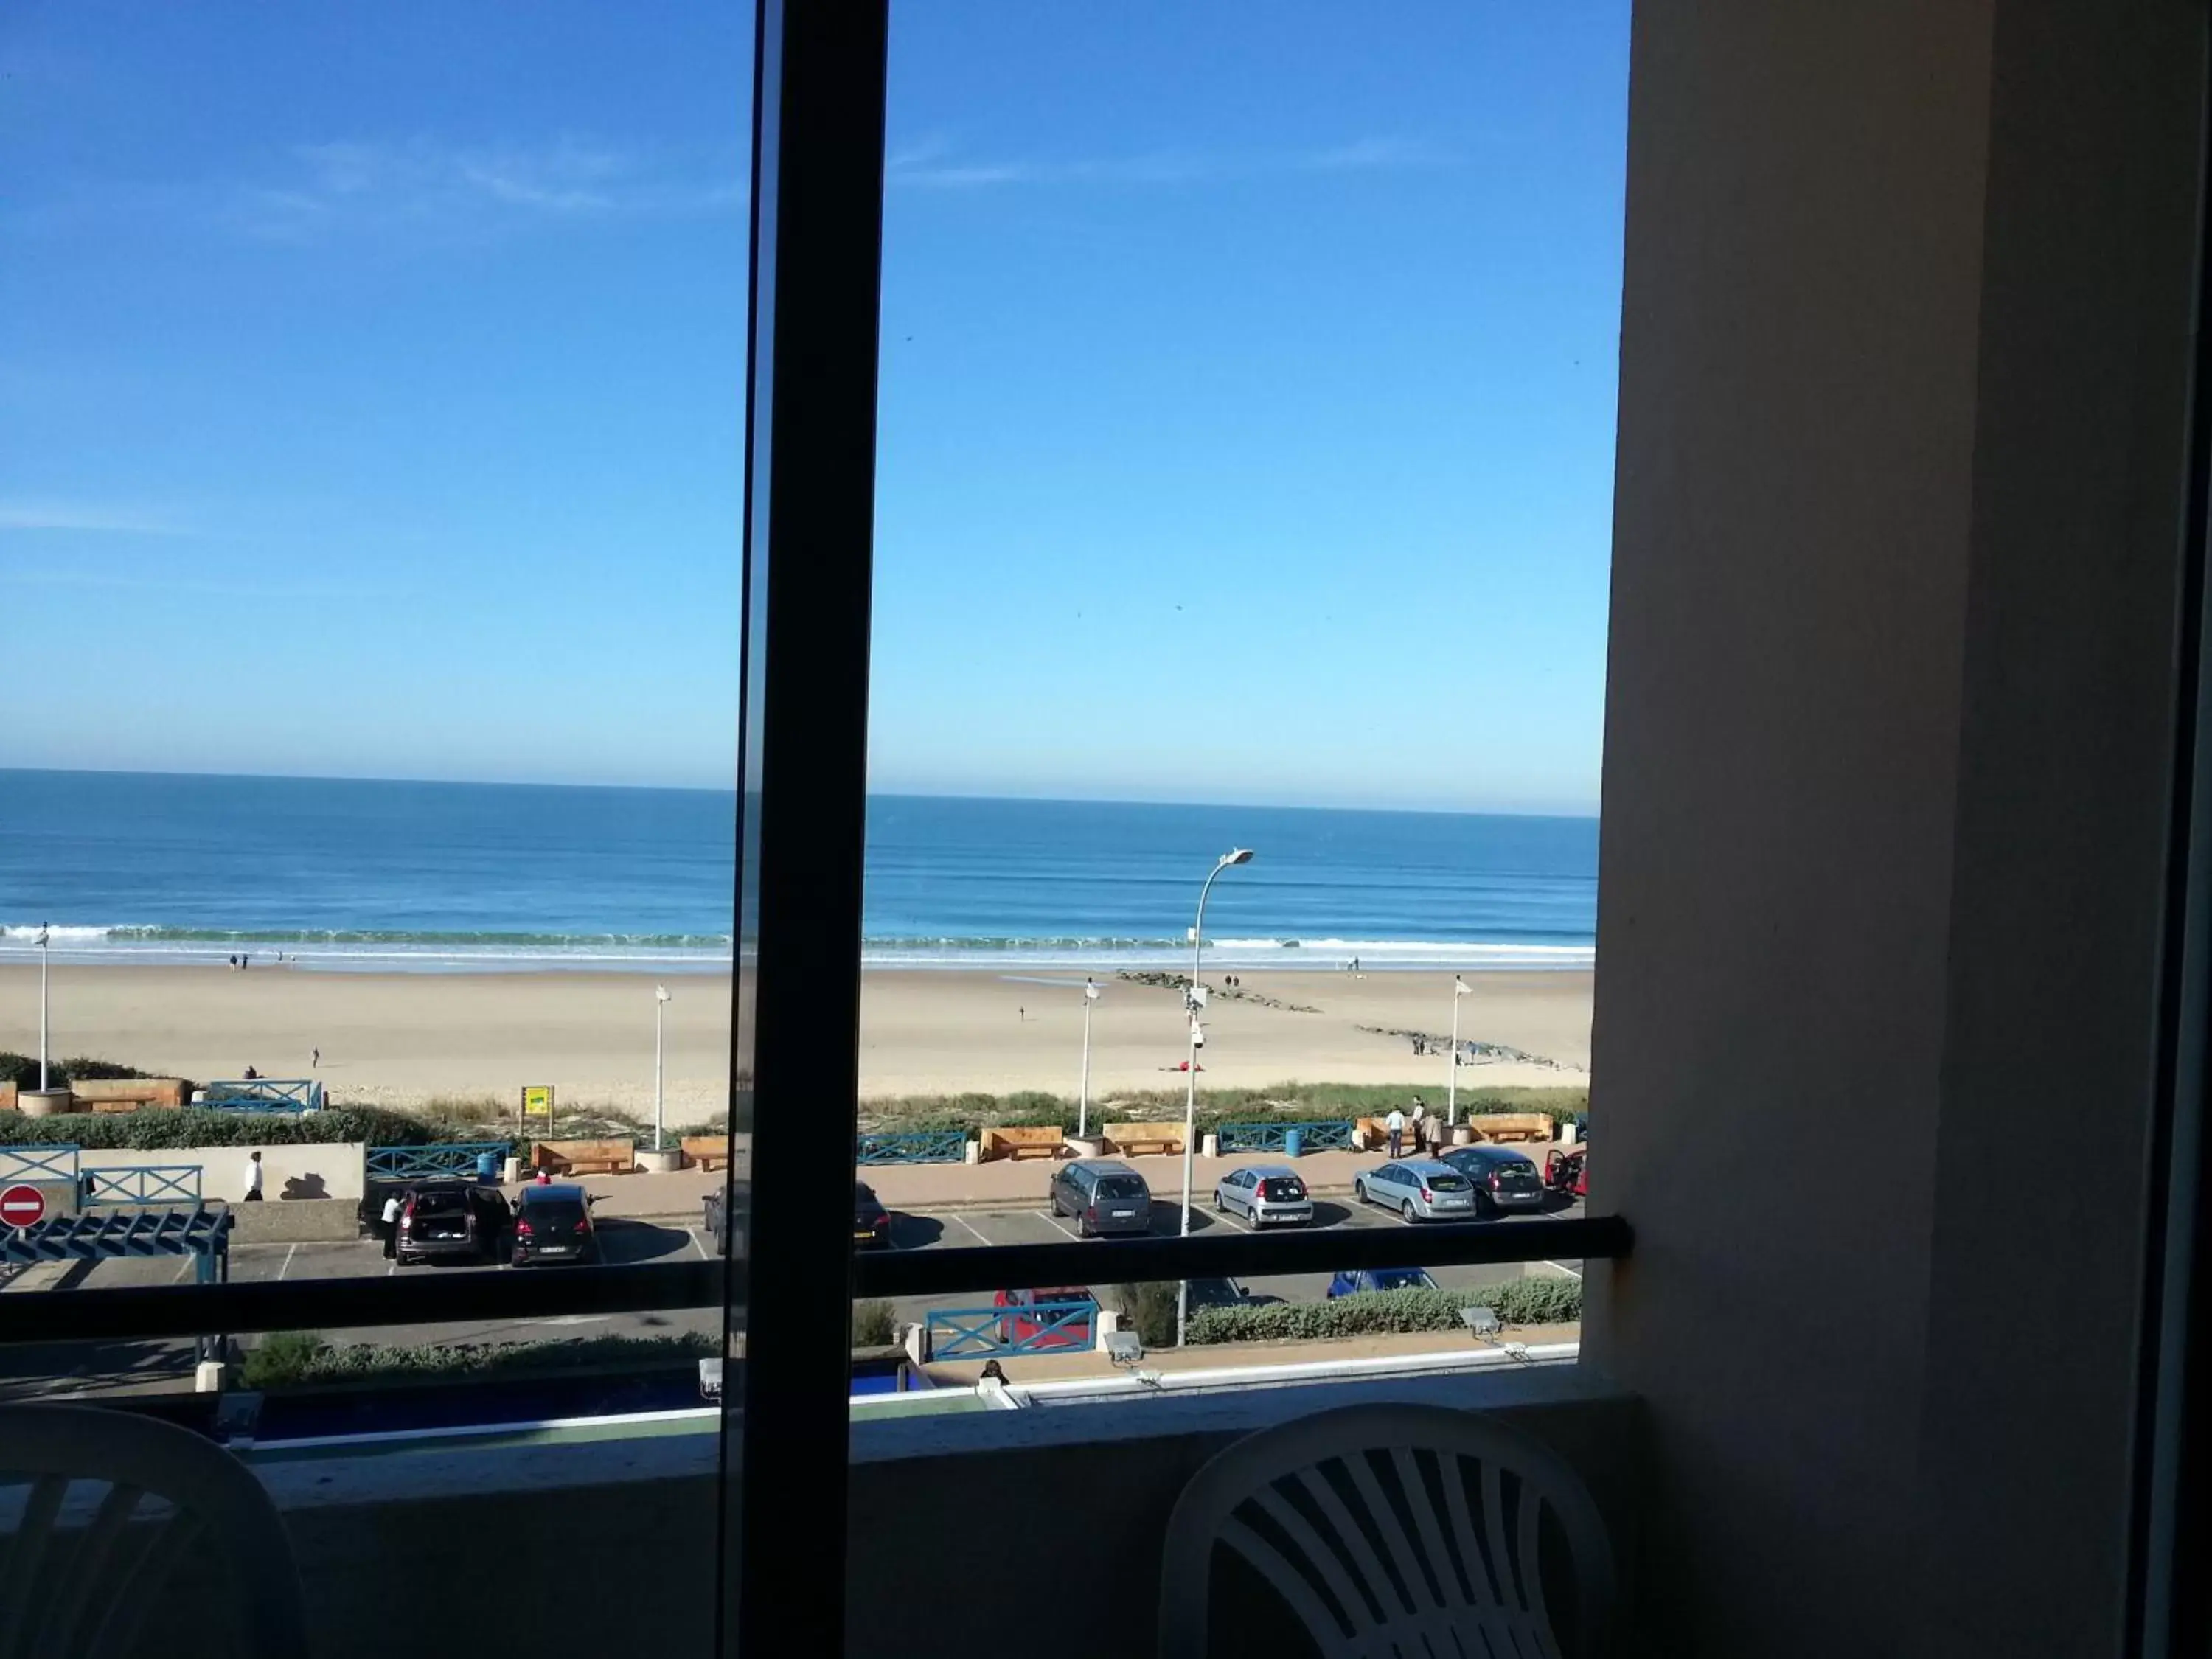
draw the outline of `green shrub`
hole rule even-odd
[[[853,1306],[851,1341],[854,1347],[877,1347],[889,1346],[896,1340],[895,1310],[891,1301],[877,1299],[857,1302]]]
[[[119,1080],[174,1076],[167,1073],[150,1073],[116,1062],[81,1056],[57,1060],[50,1058],[47,1070],[51,1084],[57,1087],[73,1080]],[[0,1082],[12,1081],[21,1090],[35,1090],[39,1085],[39,1063],[36,1057],[0,1051]],[[187,1088],[192,1086],[190,1079],[185,1079]]]
[[[1239,1341],[1304,1340],[1462,1328],[1461,1309],[1476,1305],[1490,1306],[1505,1325],[1528,1325],[1575,1322],[1581,1316],[1583,1281],[1571,1277],[1522,1279],[1465,1289],[1414,1289],[1363,1293],[1317,1304],[1285,1303],[1251,1307],[1209,1307],[1192,1312],[1188,1336],[1193,1345]]]
[[[34,1119],[18,1113],[0,1113],[0,1144],[75,1144],[88,1149],[148,1151],[192,1146],[318,1145],[361,1141],[377,1146],[410,1146],[493,1139],[481,1125],[444,1126],[383,1109],[344,1106],[298,1117],[190,1109],[155,1109],[125,1114],[73,1113]]]
[[[607,1336],[574,1340],[551,1340],[503,1344],[408,1346],[376,1344],[329,1344],[318,1333],[278,1333],[246,1352],[240,1370],[243,1385],[258,1390],[341,1383],[453,1380],[560,1370],[588,1366],[649,1367],[712,1358],[720,1351],[718,1339],[703,1334],[647,1337]]]
[[[1175,1282],[1155,1282],[1115,1285],[1110,1291],[1111,1303],[1147,1349],[1171,1347],[1176,1340],[1178,1287]]]
[[[319,1332],[274,1332],[245,1353],[240,1367],[240,1383],[246,1389],[262,1390],[298,1383],[330,1347]]]

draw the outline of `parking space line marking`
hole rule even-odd
[[[1039,1211],[1032,1212],[1047,1220],[1049,1224],[1069,1237],[1081,1242],[1079,1235],[1063,1226],[1058,1218],[1045,1211]]]
[[[1557,1269],[1561,1273],[1579,1279],[1583,1278],[1583,1274],[1580,1271],[1565,1266],[1559,1262],[1547,1259],[1541,1265]]]
[[[687,1227],[686,1231],[695,1249],[702,1261],[710,1260],[696,1229]]]
[[[1256,1233],[1257,1228],[1255,1224],[1240,1219],[1231,1212],[1224,1208],[1213,1212],[1216,1219],[1226,1224],[1237,1226],[1242,1231]]]
[[[979,1243],[988,1246],[991,1245],[991,1241],[963,1217],[957,1212],[951,1212],[953,1218],[975,1237]]]
[[[298,1246],[295,1243],[288,1249],[283,1261],[276,1276],[276,1279],[280,1282],[284,1279],[295,1255]]]
[[[195,1264],[195,1259],[189,1255],[180,1261],[179,1267],[171,1280],[171,1284],[180,1283],[187,1273],[192,1269]]]

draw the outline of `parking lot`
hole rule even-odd
[[[410,1345],[528,1340],[599,1334],[645,1335],[715,1331],[722,1317],[717,1309],[691,1309],[346,1330],[342,1340]],[[234,1245],[230,1255],[234,1283],[518,1270],[504,1262],[428,1264],[402,1268],[384,1256],[379,1240]],[[1074,1242],[1074,1227],[1039,1206],[893,1209],[890,1244],[902,1250]],[[188,1345],[73,1345],[66,1350],[0,1349],[0,1378],[70,1380],[81,1384],[151,1382],[182,1364]],[[597,1226],[604,1260],[615,1265],[710,1257],[712,1242],[697,1219],[600,1217]],[[190,1260],[153,1258],[42,1267],[17,1276],[7,1293],[184,1283],[193,1275]],[[1219,1304],[1250,1297],[1297,1301],[1322,1300],[1329,1275],[1313,1272],[1193,1282],[1194,1305]],[[1312,1231],[1392,1229],[1407,1233],[1403,1266],[1422,1267],[1421,1224],[1338,1195],[1316,1198]],[[989,1305],[990,1292],[899,1298],[893,1305],[901,1322],[920,1322],[932,1310]],[[1522,1276],[1519,1264],[1434,1267],[1436,1279],[1448,1287],[1474,1286]],[[1119,1280],[1113,1240],[1083,1241],[1097,1261],[1086,1282],[1103,1301]],[[1193,1217],[1192,1236],[1253,1231],[1243,1218],[1212,1212],[1202,1196]],[[1151,1218],[1154,1235],[1174,1236],[1180,1210],[1172,1200],[1156,1196]],[[1547,1212],[1565,1218],[1581,1214],[1579,1202]],[[1565,1261],[1550,1267],[1579,1273],[1581,1263]],[[1521,1224],[1509,1217],[1484,1224],[1500,1227]],[[761,1250],[755,1260],[772,1262],[773,1250]],[[557,1275],[559,1267],[527,1269]]]
[[[1073,1224],[1040,1206],[1031,1209],[892,1211],[891,1246],[900,1249],[1047,1243],[1076,1240]],[[1314,1223],[1295,1231],[1392,1229],[1407,1233],[1405,1267],[1424,1267],[1419,1237],[1430,1224],[1407,1222],[1395,1214],[1342,1197],[1314,1199]],[[1323,1300],[1330,1277],[1326,1273],[1255,1276],[1232,1284],[1224,1280],[1194,1282],[1194,1299],[1200,1304],[1255,1297],[1295,1301]],[[1524,1270],[1518,1263],[1434,1268],[1436,1280],[1448,1287],[1471,1286],[1522,1277]],[[927,1310],[988,1304],[988,1293],[900,1299],[896,1304],[901,1320],[916,1320]],[[1212,1212],[1200,1194],[1192,1217],[1192,1237],[1203,1237],[1224,1230],[1247,1234],[1254,1230],[1242,1218]],[[1083,1242],[1099,1255],[1090,1287],[1099,1295],[1119,1279],[1113,1271],[1114,1240],[1095,1239]],[[1178,1232],[1180,1211],[1176,1201],[1156,1195],[1152,1210],[1152,1233],[1167,1237]],[[1559,1218],[1581,1216],[1580,1200],[1546,1212]],[[1551,1267],[1579,1274],[1581,1262],[1566,1261]],[[1516,1218],[1503,1218],[1485,1225],[1511,1227],[1520,1224]]]

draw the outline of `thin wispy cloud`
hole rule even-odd
[[[339,584],[268,582],[249,579],[227,580],[155,573],[147,574],[72,568],[13,568],[0,564],[0,587],[14,586],[181,594],[292,603],[349,602],[407,598],[404,590]]]
[[[350,230],[478,234],[528,222],[579,221],[630,216],[693,216],[739,212],[749,199],[746,174],[734,156],[721,167],[683,162],[658,154],[569,137],[537,144],[456,145],[424,137],[401,142],[349,140],[301,146],[270,179],[234,188],[227,206],[228,217],[246,233],[270,240],[309,241]]]
[[[0,532],[54,532],[148,536],[180,536],[192,533],[188,527],[168,516],[131,508],[68,501],[0,500]]]
[[[1451,154],[1424,140],[1399,137],[1370,137],[1316,150],[1255,154],[1158,151],[1110,157],[1047,159],[973,158],[961,155],[946,139],[929,138],[902,147],[887,156],[886,180],[893,187],[957,190],[1023,185],[1081,184],[1178,185],[1303,174],[1425,168],[1453,165]]]

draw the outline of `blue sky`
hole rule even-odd
[[[1276,4],[1255,33],[1246,9],[1166,3],[1085,9],[918,0],[895,16],[887,203],[872,776],[886,790],[1594,811],[1601,723],[1626,111],[1626,3]],[[749,9],[653,3],[489,3],[144,4],[19,0],[0,22],[0,603],[12,639],[85,646],[64,696],[10,675],[0,696],[0,763],[719,785],[732,776],[742,411]]]

